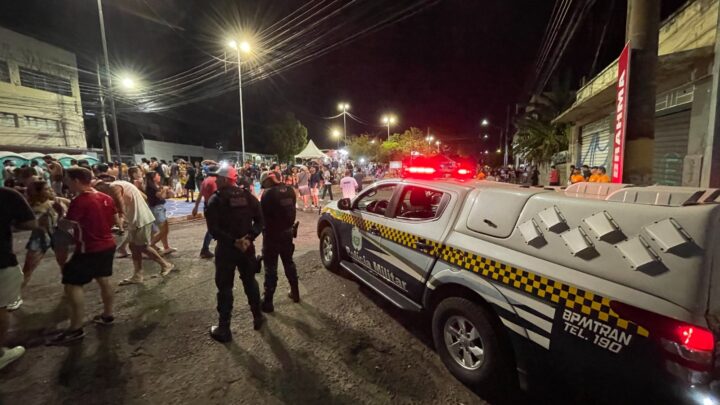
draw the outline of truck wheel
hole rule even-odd
[[[321,260],[325,268],[332,271],[338,271],[340,259],[337,241],[331,226],[327,226],[321,231],[320,238],[320,252]]]
[[[458,297],[450,297],[442,301],[436,308],[433,315],[432,323],[433,335],[435,346],[443,362],[452,374],[462,382],[469,385],[493,388],[495,383],[510,383],[512,374],[513,364],[511,356],[494,323],[491,316],[485,308],[467,299]]]

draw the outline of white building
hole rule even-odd
[[[75,54],[24,35],[0,27],[0,150],[28,150],[53,151],[72,150],[76,153],[87,149],[76,60]]]

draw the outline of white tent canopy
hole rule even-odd
[[[308,159],[327,158],[327,156],[316,146],[312,140],[310,140],[305,148],[299,154],[295,155],[295,159]]]

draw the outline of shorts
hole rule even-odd
[[[0,308],[4,308],[16,301],[20,296],[23,279],[23,274],[19,266],[11,266],[4,268],[0,268]]]
[[[145,246],[151,244],[152,234],[152,230],[153,224],[151,223],[144,226],[137,228],[129,229],[125,241],[129,243],[134,246]]]
[[[154,223],[158,226],[162,225],[163,223],[167,221],[165,205],[156,205],[156,206],[150,207],[153,214],[155,218],[155,222]]]
[[[311,196],[318,196],[319,194],[319,189],[315,187],[314,187],[310,189]]]
[[[115,248],[104,251],[85,253],[74,253],[72,257],[62,269],[62,284],[74,285],[81,286],[90,283],[93,279],[112,276],[113,263],[115,252]]]
[[[30,237],[26,245],[26,250],[35,252],[39,252],[46,253],[52,246],[52,240],[49,234],[45,230],[41,229],[33,229],[31,233]]]
[[[306,196],[310,194],[310,188],[307,186],[299,186],[299,191],[301,196]]]

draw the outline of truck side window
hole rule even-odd
[[[396,186],[395,184],[389,184],[387,185],[381,185],[364,193],[356,202],[356,209],[384,216],[394,193]]]
[[[403,191],[397,211],[397,217],[407,219],[416,219],[421,220],[434,219],[438,213],[440,204],[444,193],[437,191],[415,186],[407,186]]]

